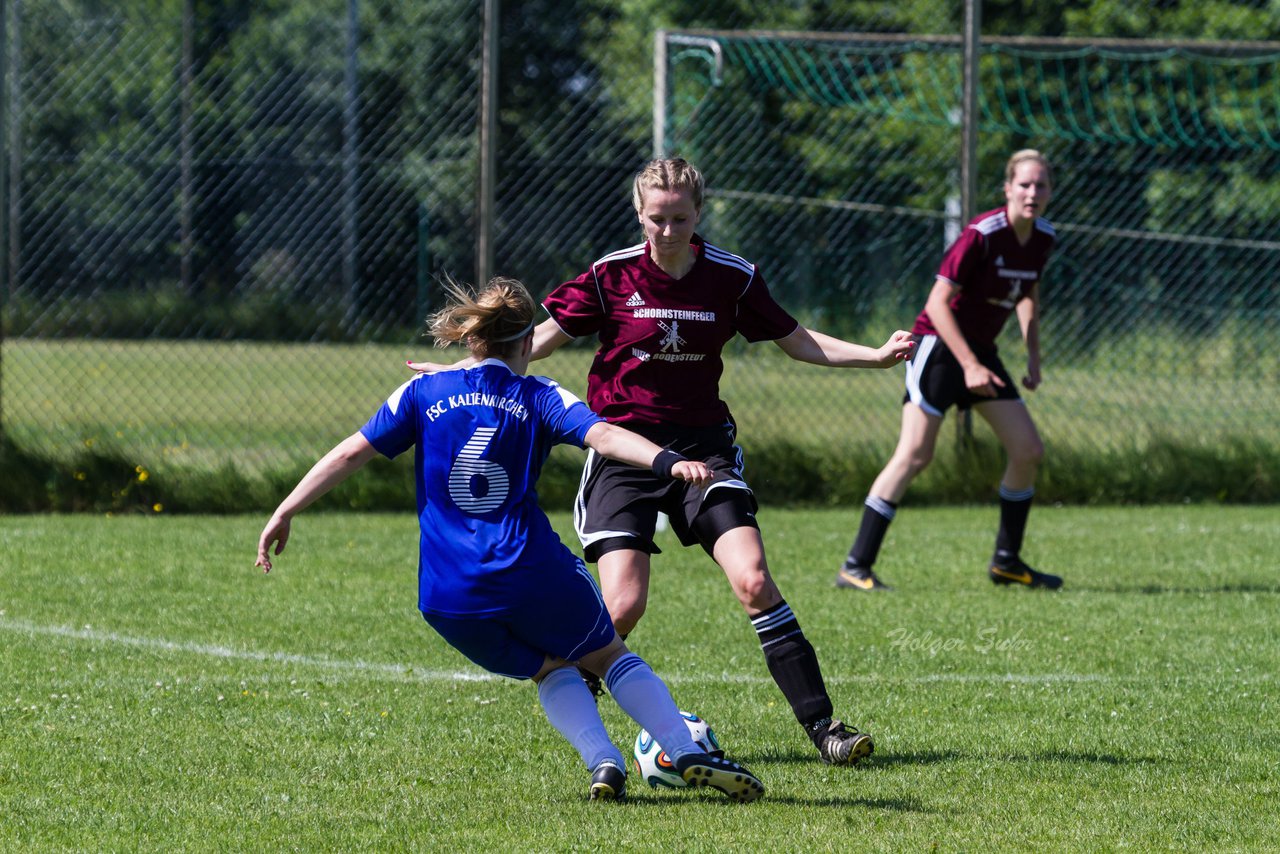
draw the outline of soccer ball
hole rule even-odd
[[[652,787],[664,786],[674,788],[682,788],[688,786],[661,747],[646,730],[642,729],[636,737],[633,753],[635,769],[642,779]],[[724,755],[715,733],[707,723],[697,715],[680,711],[695,743],[705,752],[718,756]]]

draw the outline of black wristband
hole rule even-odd
[[[663,448],[656,456],[652,464],[652,469],[658,476],[666,478],[671,478],[673,469],[675,464],[682,461],[687,461],[686,457],[676,452]]]

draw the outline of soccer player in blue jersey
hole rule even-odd
[[[867,497],[859,530],[835,584],[840,587],[870,591],[888,588],[872,570],[884,537],[910,482],[930,463],[947,408],[974,409],[989,423],[1007,453],[1007,465],[1000,484],[1000,521],[988,575],[995,584],[1048,589],[1061,588],[1061,577],[1031,569],[1020,554],[1043,446],[1038,431],[997,351],[996,338],[1012,313],[1017,315],[1027,350],[1027,368],[1021,384],[1032,391],[1041,383],[1039,337],[1039,282],[1055,244],[1055,230],[1043,215],[1053,193],[1050,163],[1035,149],[1015,151],[1006,164],[1005,206],[977,215],[947,251],[929,296],[911,331],[920,343],[908,363],[900,439],[892,457],[874,482]]]
[[[268,571],[288,540],[292,517],[380,453],[391,458],[414,447],[420,529],[419,607],[426,621],[453,647],[491,673],[534,681],[547,718],[579,752],[591,773],[590,800],[617,800],[625,795],[625,760],[604,729],[594,698],[574,664],[601,676],[622,709],[655,737],[689,785],[715,787],[737,801],[753,801],[765,791],[759,780],[741,765],[700,751],[663,682],[617,635],[597,585],[581,560],[563,546],[538,503],[534,485],[553,445],[566,442],[649,470],[660,476],[704,485],[712,479],[708,467],[604,421],[582,402],[547,378],[525,375],[532,351],[535,303],[519,281],[496,278],[474,297],[454,287],[450,305],[432,318],[432,332],[439,346],[464,341],[475,360],[466,368],[416,376],[395,391],[366,424],[323,457],[277,508],[261,534],[256,565]]]

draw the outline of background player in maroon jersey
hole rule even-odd
[[[837,575],[837,586],[866,590],[887,589],[872,570],[885,534],[910,483],[931,461],[945,410],[953,404],[962,409],[973,407],[991,426],[1007,453],[1007,465],[999,487],[1001,510],[994,555],[987,572],[994,583],[1058,589],[1062,578],[1033,570],[1021,560],[1020,551],[1043,447],[1038,431],[998,355],[995,339],[1010,314],[1016,311],[1029,358],[1022,385],[1033,391],[1041,382],[1038,311],[1040,278],[1056,241],[1053,228],[1042,216],[1052,194],[1051,166],[1040,152],[1026,148],[1013,154],[1006,164],[1005,206],[976,216],[946,253],[926,305],[912,329],[920,344],[908,363],[900,438],[893,456],[870,488],[858,533],[844,565]]]

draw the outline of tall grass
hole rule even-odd
[[[420,345],[306,345],[188,342],[7,340],[3,366],[4,469],[17,472],[0,485],[0,506],[10,510],[163,508],[176,511],[226,512],[265,505],[339,439],[359,427],[391,390],[408,377],[405,358],[456,358]],[[1039,490],[1042,500],[1066,502],[1269,501],[1280,499],[1279,354],[1256,353],[1247,372],[1202,374],[1210,363],[1170,362],[1172,346],[1164,335],[1130,340],[1127,361],[1104,348],[1069,365],[1046,364],[1043,389],[1025,396],[1049,448]],[[900,414],[901,371],[838,371],[794,363],[772,345],[730,346],[721,392],[733,410],[747,454],[748,474],[763,502],[857,503],[895,445]],[[976,417],[973,442],[957,443],[950,427],[944,429],[938,460],[913,487],[910,500],[920,502],[989,500],[1003,464],[989,432]],[[379,467],[366,486],[333,498],[343,506],[374,509],[410,501],[411,480],[401,464]],[[584,397],[591,349],[569,346],[535,367]],[[559,507],[576,488],[581,452],[557,448],[543,482],[544,498]],[[1017,376],[1017,351],[1005,356]],[[1202,343],[1198,352],[1230,350]]]

